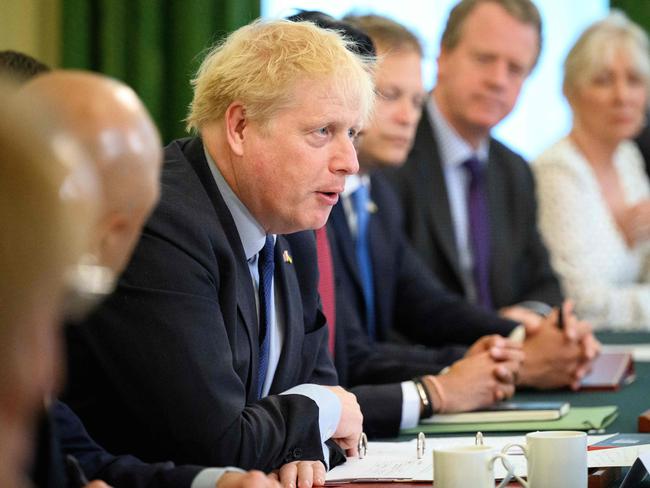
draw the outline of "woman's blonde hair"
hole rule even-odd
[[[593,24],[583,32],[568,54],[564,64],[564,74],[563,89],[566,97],[587,81],[616,55],[619,50],[623,49],[630,56],[639,75],[643,77],[647,83],[650,78],[650,54],[648,38],[644,30],[630,20],[621,11],[613,11],[605,18]]]

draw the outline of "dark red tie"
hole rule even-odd
[[[335,333],[336,308],[335,301],[335,286],[333,265],[330,247],[327,236],[326,226],[316,230],[317,257],[319,273],[319,279],[318,288],[322,303],[323,312],[327,320],[329,335],[329,349],[332,357],[334,357]]]

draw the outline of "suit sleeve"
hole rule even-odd
[[[444,289],[409,244],[404,241],[403,246],[400,277],[397,288],[398,294],[396,301],[396,324],[399,331],[411,340],[429,346],[442,346],[446,344],[460,344],[469,345],[484,335],[493,334],[507,335],[517,325],[513,322],[499,317],[495,314],[468,303],[458,295]]]
[[[257,401],[248,398],[247,384],[254,369],[251,365],[249,340],[238,316],[237,302],[236,287],[220,283],[226,276],[220,272],[233,265],[217,247],[214,252],[225,257],[216,270],[208,267],[214,259],[187,251],[184,240],[166,238],[170,234],[149,228],[144,234],[116,292],[87,323],[71,329],[78,343],[71,342],[71,358],[75,357],[75,349],[89,351],[89,361],[97,365],[103,377],[76,381],[73,373],[69,398],[95,438],[116,452],[125,452],[127,446],[145,460],[171,459],[176,462],[213,466],[236,466],[246,469],[270,470],[295,459],[322,459],[317,404],[303,395],[272,395]],[[89,365],[72,360],[71,372],[84,370]],[[311,368],[305,368],[304,376],[309,377]]]
[[[52,410],[56,429],[63,453],[67,455],[73,455],[79,462],[84,472],[90,480],[100,479],[114,486],[128,486],[132,488],[168,488],[184,487],[189,488],[194,478],[203,469],[197,466],[176,466],[171,462],[147,464],[130,455],[114,456],[96,444],[86,431],[78,417],[62,402],[55,401]]]

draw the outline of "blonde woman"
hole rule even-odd
[[[568,54],[565,64],[564,92],[573,112],[573,126],[569,134],[544,152],[533,164],[538,188],[540,228],[567,296],[575,300],[577,313],[594,324],[596,328],[621,330],[650,329],[650,284],[648,270],[650,259],[650,189],[640,153],[630,140],[641,129],[646,105],[650,70],[647,35],[621,13],[614,12],[585,31]]]

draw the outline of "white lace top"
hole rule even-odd
[[[650,241],[629,248],[612,215],[601,192],[594,172],[579,150],[568,138],[564,138],[545,151],[533,164],[537,187],[540,231],[551,255],[552,264],[559,276],[565,295],[575,301],[578,317],[591,321],[596,329],[650,330]],[[626,203],[630,205],[650,196],[650,189],[641,154],[632,142],[626,141],[619,145],[613,158]]]

